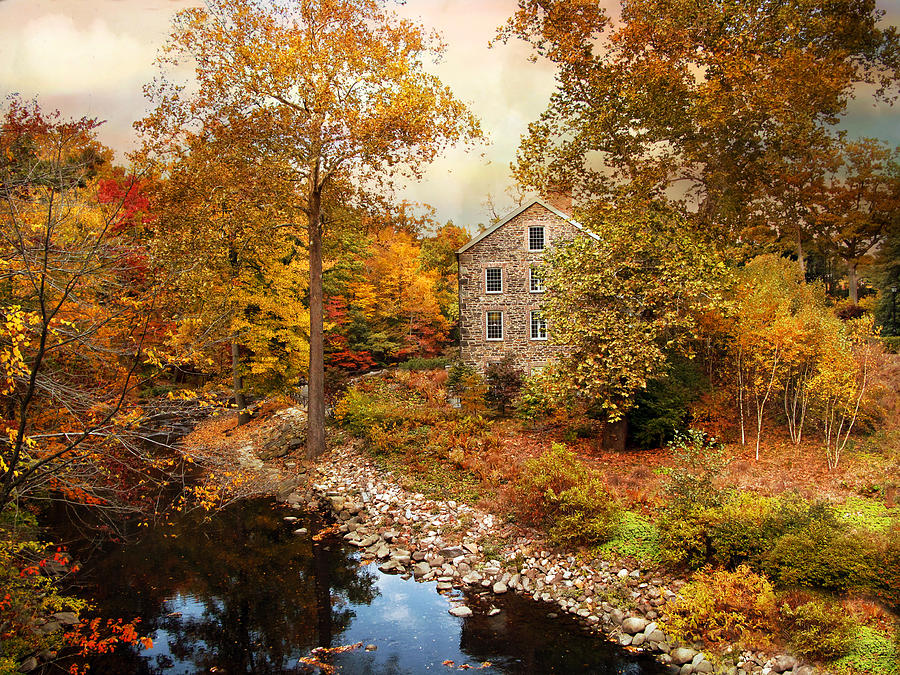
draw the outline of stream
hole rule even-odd
[[[318,646],[338,647],[362,642],[361,647],[322,658],[340,673],[406,674],[459,672],[462,665],[484,673],[599,673],[656,674],[664,671],[654,660],[632,654],[585,631],[570,617],[547,618],[556,608],[510,594],[499,596],[456,590],[449,596],[436,592],[435,583],[420,583],[381,573],[374,565],[360,565],[357,552],[335,537],[314,542],[312,535],[324,525],[317,515],[298,512],[264,498],[235,504],[211,516],[198,512],[187,513],[142,532],[139,539],[82,560],[81,593],[92,601],[101,617],[141,618],[139,633],[153,638],[154,646],[148,650],[126,647],[91,661],[92,674],[220,673],[319,673],[325,670],[298,662]],[[475,614],[463,620],[449,615],[449,597],[464,597]],[[309,533],[295,535],[294,530],[303,526]],[[492,617],[487,614],[493,606],[501,610]],[[290,524],[284,516],[300,517]]]

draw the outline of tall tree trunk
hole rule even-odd
[[[308,420],[307,457],[311,459],[319,456],[325,452],[325,416],[323,310],[322,263],[321,189],[318,185],[317,170],[311,179],[308,216],[309,248],[309,302],[310,322],[308,404]]]
[[[858,288],[857,265],[856,261],[848,264],[848,274],[849,296],[850,301],[855,305],[858,304]]]
[[[240,346],[233,340],[231,346],[232,363],[233,385],[235,401],[236,406],[239,412],[238,425],[243,425],[250,421],[250,416],[247,410],[246,400],[243,389],[243,379],[240,373]]]
[[[797,232],[796,250],[798,261],[804,281],[806,277],[806,263],[802,240],[802,230],[798,225]]]

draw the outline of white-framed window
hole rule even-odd
[[[544,318],[539,310],[532,310],[530,313],[530,335],[532,340],[547,340],[547,326],[546,319]]]
[[[529,251],[540,251],[545,249],[545,235],[543,226],[530,226],[528,230],[528,245]]]
[[[539,268],[534,266],[532,266],[529,271],[529,290],[533,293],[541,293],[545,291]]]
[[[498,310],[496,311],[486,311],[486,340],[498,341],[503,339],[503,312]]]
[[[502,279],[502,269],[498,267],[490,267],[485,269],[485,288],[487,293],[502,293],[503,288]]]

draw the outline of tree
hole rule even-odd
[[[645,388],[648,381],[666,373],[668,354],[687,349],[697,325],[698,314],[720,302],[730,274],[713,246],[676,214],[657,204],[649,204],[635,213],[618,210],[596,211],[582,219],[599,238],[580,237],[550,253],[546,260],[544,312],[552,341],[569,346],[571,351],[560,360],[557,384],[565,393],[577,393],[595,400],[611,421],[619,420],[632,404],[635,393]]]
[[[166,178],[155,182],[151,195],[156,216],[153,228],[152,248],[159,265],[164,266],[173,282],[167,296],[169,315],[177,317],[175,329],[160,360],[165,363],[201,364],[205,369],[231,375],[240,424],[249,421],[245,394],[249,386],[279,390],[295,385],[308,366],[309,311],[300,301],[307,289],[306,243],[293,232],[294,189],[280,164],[255,157],[254,150],[212,128],[206,128],[184,149],[172,149],[165,163],[158,161],[155,168]],[[284,302],[284,297],[295,298],[297,302]]]
[[[872,262],[872,255],[891,232],[900,228],[900,148],[892,150],[884,144],[874,139],[863,139],[855,142],[842,142],[839,146],[834,169],[822,189],[817,218],[823,230],[827,248],[847,265],[849,296],[852,303],[858,304],[858,267]]]
[[[897,92],[900,45],[896,29],[877,25],[883,14],[872,0],[838,0],[824,4],[805,0],[730,2],[718,0],[625,0],[619,21],[610,21],[599,0],[519,0],[518,9],[500,33],[501,40],[516,36],[531,42],[536,54],[558,65],[558,85],[549,106],[521,143],[514,173],[524,185],[539,188],[568,180],[585,196],[620,204],[638,198],[659,198],[687,211],[718,235],[733,240],[760,218],[753,204],[775,205],[784,194],[784,185],[769,182],[773,172],[788,175],[801,167],[807,155],[826,144],[859,84],[874,84],[878,97],[891,101]],[[785,199],[781,213],[768,213],[770,224],[791,224],[794,199]]]
[[[823,352],[816,374],[812,377],[809,385],[812,393],[814,415],[822,425],[826,457],[830,469],[835,469],[838,465],[860,411],[860,407],[870,386],[870,378],[877,352],[872,339],[872,317],[864,317],[843,323]]]
[[[47,496],[53,491],[62,499],[85,502],[113,511],[124,504],[123,474],[146,469],[146,454],[130,437],[129,424],[141,415],[133,400],[133,390],[139,384],[144,350],[160,326],[153,307],[158,288],[139,246],[140,235],[128,228],[142,222],[125,208],[139,180],[124,178],[125,191],[115,198],[102,173],[112,154],[96,141],[97,120],[63,120],[58,113],[45,114],[36,106],[12,97],[0,122],[0,392],[0,510],[23,497]]]
[[[818,284],[806,284],[798,263],[769,254],[754,259],[741,269],[734,292],[733,313],[727,324],[741,431],[741,442],[746,443],[745,416],[747,407],[751,404],[756,420],[756,459],[759,455],[765,415],[768,407],[779,395],[783,395],[783,411],[792,440],[798,445],[801,441],[810,401],[810,383],[816,374],[823,351],[831,344],[838,328],[838,321],[827,307],[823,288]]]
[[[424,72],[423,58],[440,55],[442,48],[435,35],[416,24],[399,18],[379,0],[298,0],[288,3],[272,3],[261,0],[208,0],[206,7],[180,11],[160,63],[163,73],[147,90],[157,109],[138,126],[146,135],[149,150],[163,151],[188,139],[192,125],[219,123],[224,131],[256,147],[261,156],[277,158],[289,169],[299,195],[296,207],[304,214],[309,248],[309,297],[310,335],[308,455],[316,456],[324,451],[324,379],[322,263],[323,207],[340,198],[337,189],[345,185],[370,188],[379,184],[389,184],[397,174],[415,175],[447,144],[480,136],[478,122],[437,78]],[[182,64],[193,65],[196,82],[189,88],[172,83],[164,72]]]

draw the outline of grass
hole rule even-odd
[[[862,497],[848,497],[844,504],[834,506],[839,518],[843,521],[853,526],[867,529],[876,532],[888,532],[894,524],[900,520],[900,507],[886,508],[883,502]]]
[[[889,636],[867,627],[860,627],[851,652],[831,664],[835,671],[849,675],[900,675],[900,647]]]
[[[658,540],[659,534],[657,528],[651,522],[641,515],[633,511],[624,511],[611,540],[596,549],[599,554],[605,557],[616,555],[620,557],[631,557],[655,565],[660,563],[662,558]]]

